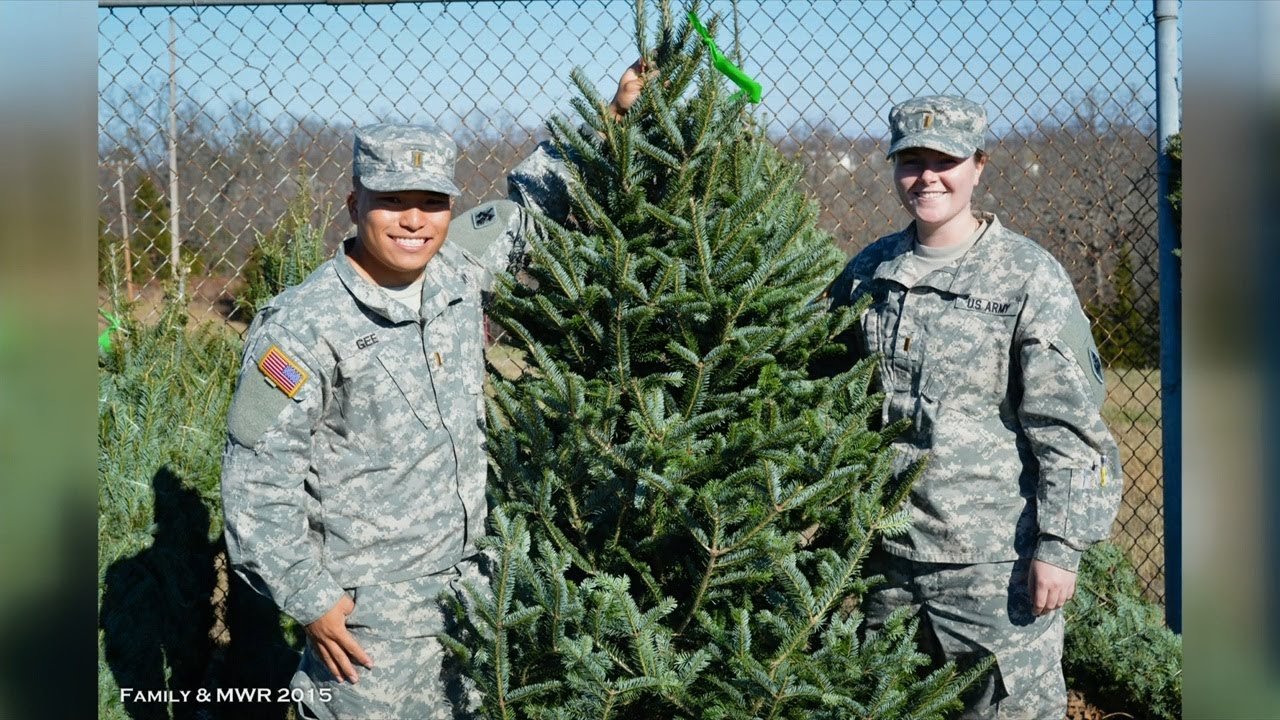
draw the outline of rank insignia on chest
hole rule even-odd
[[[289,398],[293,398],[308,379],[308,374],[304,370],[281,351],[278,346],[272,345],[262,357],[258,363],[258,367],[268,380]]]

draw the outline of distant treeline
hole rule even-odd
[[[1154,322],[1156,295],[1156,140],[1150,130],[1083,113],[1067,123],[1056,120],[989,140],[990,161],[974,206],[997,213],[1004,224],[1047,247],[1071,273],[1083,302],[1103,309],[1121,301],[1133,307],[1141,322]],[[183,112],[178,135],[178,167],[183,255],[193,273],[228,277],[239,276],[258,237],[271,231],[283,219],[302,178],[316,202],[314,224],[324,228],[330,249],[351,230],[342,202],[350,187],[350,128],[332,126],[314,118],[271,124],[249,115],[230,132],[198,112]],[[893,191],[883,138],[848,138],[820,125],[771,131],[781,150],[804,166],[804,181],[821,212],[820,222],[846,254],[851,254],[880,236],[898,229],[907,222]],[[134,281],[168,277],[168,162],[155,152],[155,138],[127,135],[100,149],[100,245],[119,245],[124,219],[129,223]],[[459,209],[505,194],[505,173],[530,151],[546,131],[509,125],[483,133],[459,133]],[[119,183],[123,180],[127,218],[121,218]]]

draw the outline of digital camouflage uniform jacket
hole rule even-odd
[[[1099,413],[1105,390],[1101,362],[1071,280],[1051,254],[1030,240],[1002,227],[994,215],[984,214],[987,227],[974,246],[953,265],[933,271],[908,288],[900,279],[912,255],[912,229],[878,239],[849,262],[828,292],[833,306],[852,305],[868,294],[872,303],[853,330],[855,357],[879,353],[878,383],[885,396],[880,420],[886,425],[908,417],[913,427],[895,441],[898,474],[926,454],[927,466],[909,494],[910,528],[904,535],[883,539],[889,553],[923,562],[969,563],[1003,561],[1032,557],[1075,571],[1081,553],[1089,544],[1107,538],[1121,498],[1122,480],[1117,447]]]
[[[358,274],[346,257],[348,243],[299,285],[280,294],[261,309],[248,330],[237,390],[228,414],[228,437],[223,460],[222,490],[228,552],[235,572],[299,622],[309,624],[333,607],[347,589],[401,583],[395,593],[414,595],[412,579],[446,570],[472,554],[486,521],[483,387],[484,379],[482,294],[497,273],[518,266],[534,224],[526,210],[507,199],[481,205],[453,219],[445,244],[427,266],[420,312],[413,312]],[[543,176],[565,170],[543,145],[508,178],[512,195],[526,205],[547,213],[539,193],[549,188],[562,194],[564,180]]]

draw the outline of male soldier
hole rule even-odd
[[[530,216],[512,202],[490,203],[458,219],[469,242],[490,265],[445,241],[450,232],[456,147],[444,133],[420,126],[383,124],[358,129],[354,139],[353,188],[345,203],[358,232],[301,284],[280,294],[258,313],[248,331],[239,382],[229,413],[222,488],[228,550],[234,571],[306,628],[307,644],[291,685],[306,718],[444,718],[454,716],[442,667],[442,620],[435,598],[443,590],[459,591],[458,579],[476,573],[475,545],[486,520],[483,389],[484,373],[481,293],[493,272],[504,270],[531,230]],[[511,178],[512,196],[530,205],[541,188],[564,186],[551,176],[555,161],[541,148]],[[639,93],[638,64],[625,72],[610,108],[616,117],[626,112]]]
[[[884,538],[868,569],[888,580],[871,591],[864,605],[869,629],[877,630],[895,608],[908,608],[920,617],[922,638],[937,663],[995,657],[994,670],[964,697],[964,718],[1062,718],[1067,700],[1061,668],[1063,633],[1062,605],[1073,595],[1079,555],[1089,544],[1108,537],[1122,490],[1117,448],[1099,413],[1105,389],[1101,361],[1069,277],[1054,257],[1034,242],[1005,228],[992,213],[975,213],[970,202],[988,158],[983,148],[987,117],[981,105],[957,96],[927,96],[902,102],[889,113],[895,188],[912,221],[905,230],[878,239],[852,259],[828,292],[833,306],[872,302],[854,332],[854,359],[879,354],[877,384],[885,396],[880,420],[885,427],[906,418],[913,426],[895,439],[897,480],[905,481],[917,460],[928,459],[905,504],[911,523],[903,534]]]

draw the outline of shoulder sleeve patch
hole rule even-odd
[[[479,229],[491,223],[496,219],[497,213],[497,208],[492,204],[477,208],[469,214],[472,221],[473,228]]]
[[[516,272],[526,256],[528,215],[518,206],[509,200],[497,200],[482,205],[455,218],[449,225],[446,246],[461,250],[488,274],[482,284],[487,289],[492,283],[492,276],[505,272]]]
[[[271,336],[264,336],[254,349],[254,357],[248,358],[254,366],[246,364],[242,372],[228,412],[228,432],[236,442],[247,447],[253,447],[262,436],[291,404],[301,401],[306,394],[303,390],[311,376],[303,364],[286,354]]]
[[[488,202],[456,218],[450,223],[447,237],[449,243],[466,251],[477,258],[484,258],[507,230],[516,206],[509,201],[501,200]]]
[[[1092,381],[1092,390],[1096,400],[1100,406],[1105,395],[1105,380],[1102,361],[1091,333],[1089,321],[1082,311],[1075,309],[1064,324],[1055,343],[1080,367],[1084,377]]]
[[[290,399],[294,397],[306,382],[309,376],[305,370],[292,360],[276,345],[272,344],[258,361],[257,367],[270,382]]]

